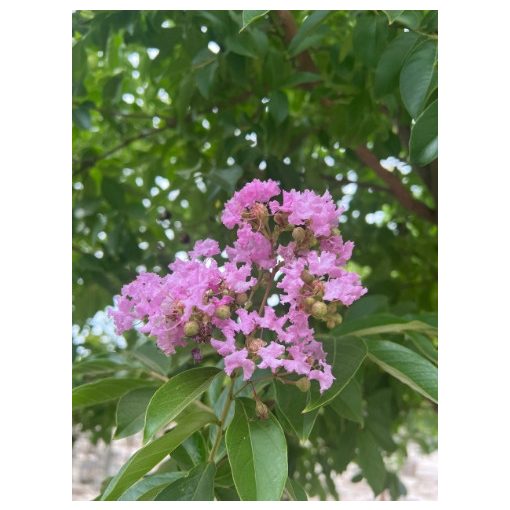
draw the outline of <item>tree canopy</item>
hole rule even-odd
[[[223,245],[232,242],[232,234],[221,227],[219,217],[225,201],[246,182],[256,178],[278,180],[284,189],[327,191],[346,209],[340,220],[342,235],[356,243],[351,267],[360,273],[369,294],[350,312],[353,320],[381,313],[432,324],[437,307],[437,11],[76,11],[73,15],[73,321],[77,328],[86,328],[92,315],[110,305],[123,284],[145,270],[163,274],[178,252],[189,250],[197,239],[213,237]],[[339,401],[324,408],[313,433],[333,452],[337,473],[354,457],[376,494],[387,488],[395,498],[404,493],[396,474],[385,470],[379,452],[405,455],[405,443],[412,438],[428,450],[435,448],[435,409],[427,400],[409,390],[402,375],[391,381],[374,363],[366,367],[364,378],[350,385],[350,397],[363,399],[364,413]],[[393,322],[391,329],[377,329],[428,359],[428,363],[437,364],[436,333],[409,331]],[[102,413],[82,411],[75,420],[109,441],[116,408],[100,401]],[[75,359],[84,364],[87,353],[101,354],[111,350],[88,328],[84,343],[72,345]],[[289,472],[300,472],[302,462],[320,461],[319,449],[303,454],[301,442],[289,442]],[[342,437],[351,438],[352,450],[334,449],[336,430],[330,417],[341,417]],[[156,371],[172,374],[180,362],[158,359]],[[336,494],[330,483],[325,487],[314,480],[308,494]],[[148,399],[154,390],[137,384],[129,389]],[[406,431],[397,444],[388,432],[404,425]],[[86,369],[77,370],[75,383],[89,382]],[[114,372],[117,359],[109,358],[102,368]],[[129,347],[139,346],[135,337],[127,339]]]

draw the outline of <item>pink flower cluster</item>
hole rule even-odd
[[[201,360],[199,344],[210,344],[224,360],[225,372],[230,376],[235,369],[242,369],[245,381],[250,379],[256,367],[270,370],[276,374],[294,373],[318,381],[321,393],[332,385],[334,378],[321,342],[316,339],[311,320],[322,321],[331,329],[342,321],[337,307],[350,305],[366,293],[357,274],[346,270],[344,266],[352,255],[353,242],[344,242],[338,230],[338,220],[343,210],[335,205],[328,191],[321,196],[310,190],[283,192],[281,202],[275,199],[280,193],[279,184],[271,180],[261,181],[256,179],[247,184],[226,203],[221,220],[228,229],[237,228],[237,237],[233,245],[226,247],[227,262],[220,264],[213,258],[221,253],[217,241],[207,239],[196,243],[187,260],[177,260],[169,265],[171,272],[165,276],[143,272],[131,283],[122,288],[121,296],[115,296],[115,308],[109,310],[119,334],[140,324],[140,331],[155,337],[160,348],[169,355],[192,340],[197,344],[193,350],[194,360]],[[281,306],[280,314],[266,302],[270,293],[278,293]]]

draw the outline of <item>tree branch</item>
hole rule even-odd
[[[361,145],[353,149],[360,161],[370,168],[388,185],[388,189],[399,202],[406,208],[424,219],[433,223],[437,223],[437,211],[432,210],[424,203],[414,198],[411,193],[398,177],[385,169],[381,166],[378,158],[366,147]],[[297,32],[298,28],[294,18],[290,11],[276,11],[277,16],[284,31],[284,39],[287,45],[291,42]],[[314,63],[308,51],[305,51],[296,57],[298,63],[297,66],[300,70],[305,70],[310,72],[319,73],[318,69]],[[321,100],[322,104],[329,106],[331,101],[325,97],[326,101]],[[316,83],[308,83],[306,88],[310,89],[316,86]]]
[[[373,170],[381,179],[385,181],[392,193],[404,207],[430,222],[437,223],[437,212],[431,209],[424,203],[415,199],[409,190],[400,180],[397,176],[382,167],[377,157],[367,148],[363,146],[357,146],[354,150],[360,161]]]

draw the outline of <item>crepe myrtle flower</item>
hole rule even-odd
[[[343,240],[338,227],[342,208],[337,206],[328,191],[320,195],[311,190],[282,192],[278,183],[272,180],[263,181],[255,179],[236,192],[225,205],[220,219],[227,229],[236,229],[236,240],[225,248],[226,258],[221,263],[216,259],[222,251],[217,241],[210,239],[198,240],[185,260],[177,259],[169,265],[169,273],[163,276],[148,272],[142,273],[132,282],[123,286],[109,311],[119,335],[132,328],[154,337],[159,348],[167,355],[175,353],[177,348],[192,344],[191,357],[196,364],[202,361],[202,344],[209,344],[224,361],[225,372],[231,376],[236,369],[249,381],[257,369],[269,369],[276,375],[294,374],[299,377],[299,387],[308,388],[311,381],[317,381],[321,393],[331,387],[335,378],[321,342],[316,339],[314,326],[323,321],[331,329],[342,322],[339,309],[350,305],[366,293],[358,274],[349,271],[344,267],[352,255],[354,243]],[[275,309],[267,304],[268,297],[276,292],[280,306]]]

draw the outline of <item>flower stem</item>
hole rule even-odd
[[[222,434],[222,430],[226,420],[231,404],[234,399],[233,388],[234,388],[235,376],[231,378],[231,384],[224,407],[219,421],[218,428],[218,432],[213,446],[210,453],[209,458],[209,462],[214,462],[214,457],[218,449],[221,442]]]

